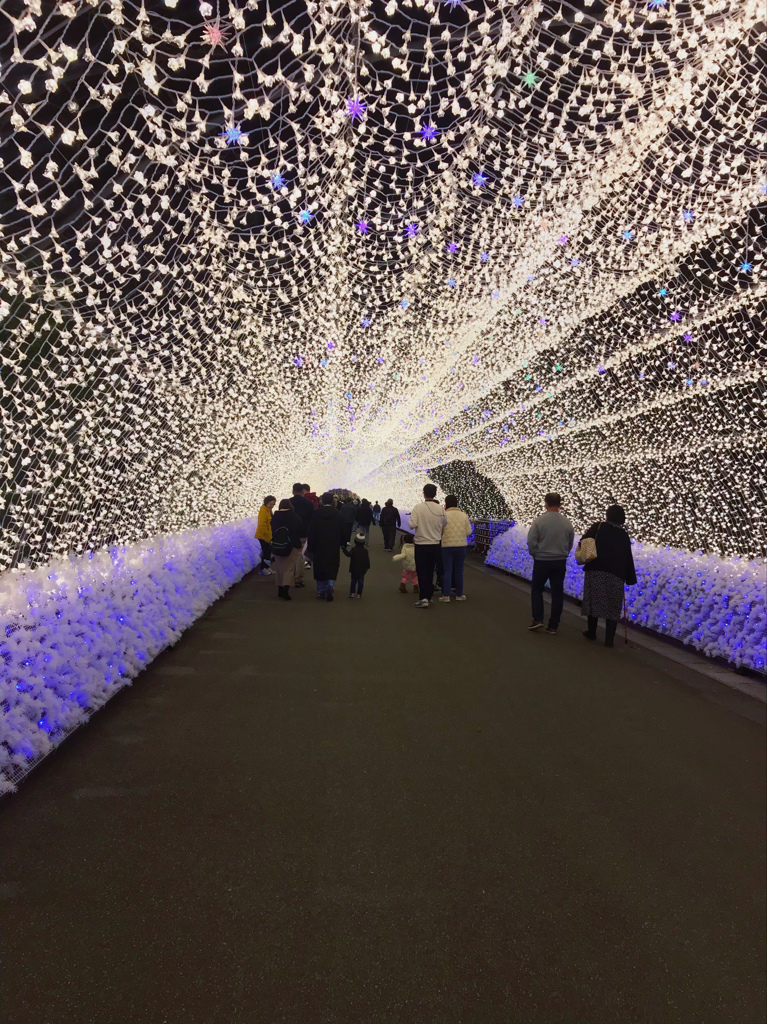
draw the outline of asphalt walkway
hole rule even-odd
[[[259,1024],[269,1022],[611,1024],[745,1024],[765,1020],[765,730],[746,707],[718,701],[657,658],[619,646],[612,652],[585,642],[570,618],[556,637],[526,632],[530,612],[524,596],[485,573],[468,569],[468,602],[419,610],[397,590],[399,574],[374,531],[371,568],[362,602],[346,599],[347,562],[338,601],[326,606],[307,588],[288,606],[276,600],[273,581],[253,574],[235,587],[140,677],[35,771],[1,809],[0,909],[4,926],[1,1019],[10,1024]]]

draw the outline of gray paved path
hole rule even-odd
[[[528,634],[526,599],[488,574],[468,570],[468,602],[418,611],[397,591],[398,575],[375,534],[365,599],[324,605],[307,589],[288,607],[275,599],[273,581],[251,575],[214,606],[183,638],[34,773],[0,810],[3,849],[0,906],[4,924],[1,1019],[12,1024],[236,1024],[338,1022],[421,1024],[512,1022],[750,1023],[765,1020],[765,733],[762,726],[636,651],[589,646],[569,622],[557,637]]]

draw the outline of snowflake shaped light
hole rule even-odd
[[[691,209],[684,209],[682,214],[684,222],[690,224],[694,222],[695,218],[695,212]]]
[[[648,4],[648,8],[653,11],[659,11],[664,9],[668,7],[669,0],[649,0]]]
[[[439,133],[437,128],[431,124],[423,124],[420,129],[420,133],[422,140],[429,142],[434,141],[437,137]]]
[[[448,280],[448,287],[452,289],[455,288],[456,284],[457,283],[455,278],[451,276]]]
[[[419,225],[415,222],[408,222],[404,228],[405,234],[408,239],[414,239],[418,235],[419,231]]]
[[[225,141],[227,145],[236,145],[242,141],[246,137],[244,132],[242,132],[238,124],[229,126],[218,136]]]
[[[522,79],[523,84],[528,87],[533,88],[538,82],[538,77],[534,71],[528,71],[523,74]]]
[[[370,224],[366,220],[362,219],[356,222],[355,227],[358,234],[362,236],[366,236],[369,232],[370,228]]]
[[[373,320],[369,317],[364,317],[361,322],[361,327],[366,328],[370,326]]]
[[[309,209],[305,209],[300,211],[298,215],[298,219],[300,223],[305,224],[310,223],[314,216]]]
[[[357,96],[346,99],[346,116],[351,118],[352,121],[362,119],[365,115],[368,106]]]
[[[472,184],[477,187],[484,187],[487,183],[489,179],[487,175],[480,171],[477,171],[472,176]]]
[[[681,311],[675,310],[669,314],[669,318],[671,322],[678,322],[682,320],[683,315]]]
[[[214,23],[205,23],[203,31],[202,41],[210,46],[214,49],[218,46],[224,47],[228,40],[228,30],[227,26],[223,25],[218,21]]]
[[[563,234],[558,237],[557,241],[559,245],[563,246],[567,246],[569,243],[569,236]]]
[[[458,253],[460,246],[454,241],[450,241],[445,248],[448,253],[453,254]]]
[[[624,241],[633,241],[635,237],[635,232],[631,229],[626,229],[622,231],[622,237]]]
[[[522,209],[524,205],[525,201],[525,197],[518,195],[513,196],[511,201],[513,206],[517,209]]]
[[[483,264],[488,262],[490,258],[490,253],[487,251],[482,251],[480,254],[480,260]]]
[[[273,172],[270,177],[270,184],[274,190],[279,190],[285,187],[285,181],[284,177],[281,172]]]
[[[744,273],[750,273],[753,268],[753,263],[748,260],[743,260],[738,266],[739,270]]]

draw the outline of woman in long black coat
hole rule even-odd
[[[637,581],[630,538],[624,527],[626,511],[619,505],[611,505],[606,512],[606,520],[592,525],[582,537],[596,539],[597,558],[585,564],[584,590],[581,613],[588,618],[588,629],[583,633],[587,639],[595,640],[599,617],[605,619],[606,647],[612,647],[617,626],[623,607],[625,585],[634,585]]]
[[[314,578],[317,584],[318,598],[332,602],[335,581],[338,575],[340,564],[340,550],[344,540],[343,520],[340,513],[335,506],[333,494],[328,492],[322,495],[320,508],[315,511],[310,524],[306,549],[306,554],[312,564]]]

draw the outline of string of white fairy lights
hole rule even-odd
[[[542,489],[562,489],[579,520],[598,515],[605,499],[624,501],[641,539],[753,555],[764,548],[765,314],[762,269],[765,244],[765,32],[761,2],[481,2],[474,0],[139,2],[132,0],[0,1],[2,72],[0,88],[0,312],[3,335],[0,417],[4,439],[0,568],[43,561],[51,555],[250,515],[265,491],[281,492],[297,477],[410,501],[430,469],[470,493],[476,471],[494,481],[519,519],[536,511]],[[666,511],[672,487],[678,515]]]

